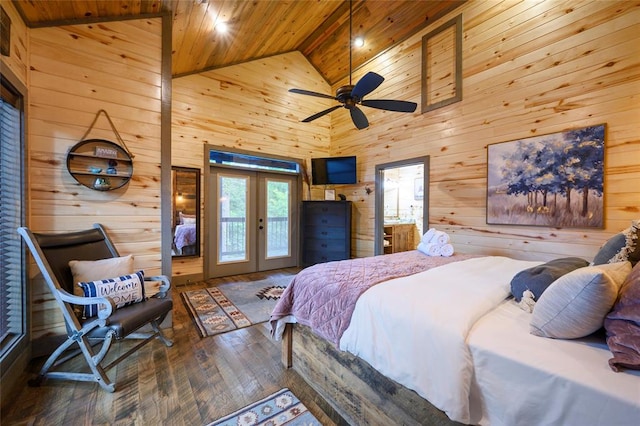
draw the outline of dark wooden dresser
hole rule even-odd
[[[302,265],[306,267],[314,264],[337,260],[349,259],[351,252],[351,211],[352,207],[350,201],[303,201],[301,215],[302,239],[301,243],[302,253]]]

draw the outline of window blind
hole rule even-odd
[[[20,238],[16,231],[17,227],[22,226],[23,206],[23,197],[22,180],[23,172],[21,122],[21,97],[6,84],[4,79],[1,84],[0,101],[0,218],[0,281],[0,338],[1,358],[12,347],[12,343],[25,333],[24,313],[26,309],[22,276],[22,247]]]

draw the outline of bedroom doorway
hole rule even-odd
[[[429,155],[375,166],[375,233],[374,255],[387,254],[415,249],[421,236],[428,227],[428,211]]]
[[[296,266],[298,257],[297,239],[298,176],[274,173],[210,166],[208,189],[211,202],[208,214],[209,231],[208,236],[208,278],[249,273]]]

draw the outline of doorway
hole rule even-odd
[[[427,156],[376,165],[375,170],[376,193],[375,202],[375,233],[374,254],[378,255],[416,249],[420,237],[428,227],[428,209],[429,157]]]
[[[298,257],[297,215],[298,195],[298,176],[275,173],[210,166],[209,178],[209,196],[212,201],[208,214],[208,278],[249,273],[296,266]]]

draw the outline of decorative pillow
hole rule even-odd
[[[194,215],[185,214],[181,212],[179,212],[179,220],[180,224],[195,224],[196,222],[196,216]]]
[[[105,277],[112,277],[125,275],[134,273],[134,259],[132,255],[110,258],[94,261],[83,261],[73,260],[68,262],[73,276],[74,283],[87,282],[99,280]],[[79,286],[74,286],[74,294],[80,297],[84,295],[82,290]]]
[[[606,317],[604,323],[607,335],[607,343],[614,357],[608,361],[613,371],[619,371],[624,368],[640,370],[640,263],[638,263],[624,282],[620,291],[619,297],[612,310]]]
[[[555,259],[541,265],[526,269],[516,274],[511,281],[511,292],[517,302],[521,301],[524,291],[528,290],[533,293],[535,300],[538,300],[544,291],[556,280],[562,276],[576,269],[588,266],[589,262],[583,259],[576,257],[569,257],[565,258]]]
[[[117,308],[137,303],[145,300],[144,281],[144,274],[142,270],[136,273],[112,278],[87,282],[81,282],[77,285],[82,289],[84,297],[109,297],[113,299]],[[97,315],[99,307],[96,303],[95,305],[88,305],[84,306],[83,318],[89,318]]]
[[[609,264],[579,268],[563,276],[550,285],[540,298],[534,308],[530,324],[531,334],[543,337],[572,339],[586,336],[601,328],[605,317],[615,302],[621,285],[632,270],[630,262],[618,262]]]
[[[640,220],[634,220],[630,227],[612,237],[603,245],[594,258],[593,265],[626,261],[630,261],[633,266],[640,261]]]

